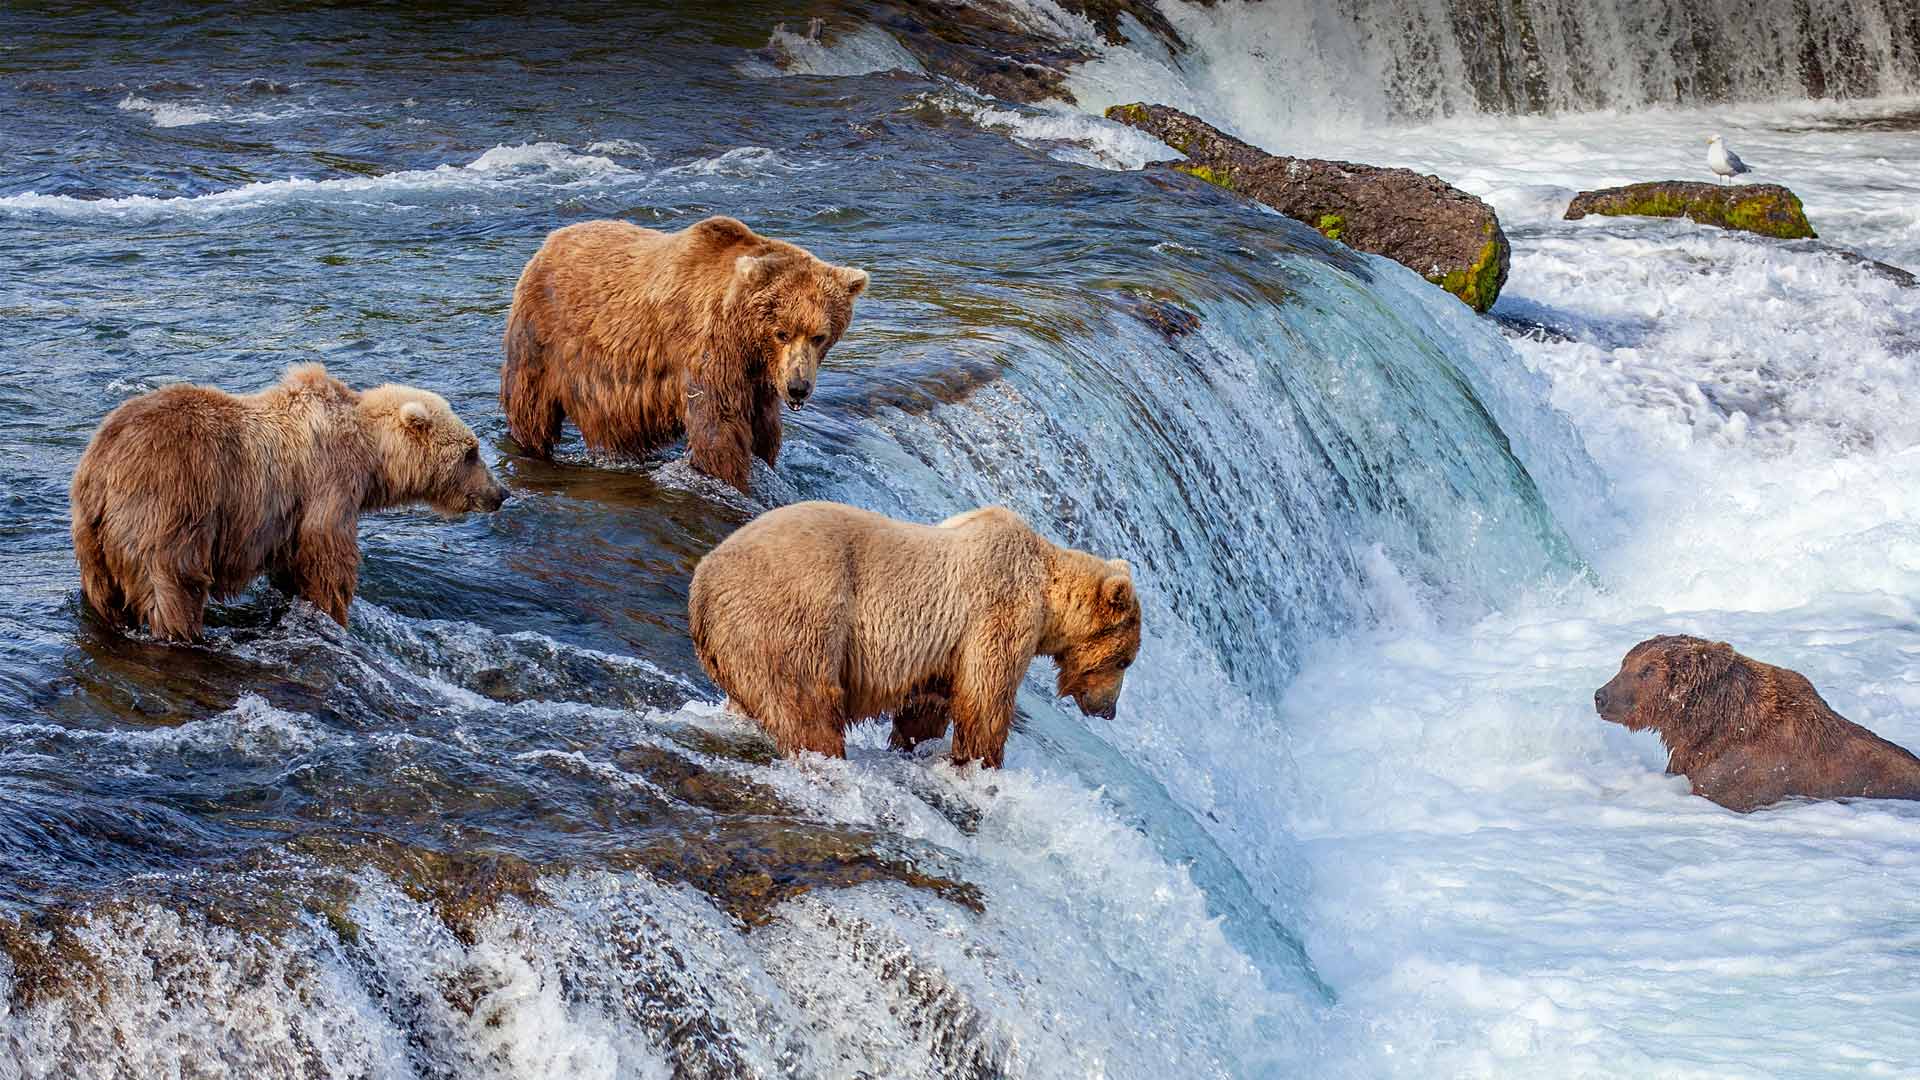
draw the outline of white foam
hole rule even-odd
[[[159,128],[169,128],[196,125],[215,121],[216,113],[184,104],[157,102],[131,94],[118,103],[117,108],[123,111],[148,113],[151,117],[153,126]]]
[[[41,723],[0,725],[0,752],[13,759],[37,753],[86,753],[97,765],[125,771],[143,771],[148,760],[155,755],[230,754],[266,761],[296,760],[327,741],[329,734],[308,715],[279,709],[251,693],[239,699],[233,707],[217,715],[172,726],[96,730]]]
[[[590,154],[630,156],[648,160],[653,159],[653,153],[646,145],[638,141],[621,138],[591,142],[585,149]]]
[[[1149,162],[1181,159],[1185,156],[1139,130],[1058,104],[1024,108],[1002,107],[988,99],[942,91],[922,98],[953,114],[966,117],[985,130],[1001,132],[1022,145],[1044,147],[1057,158],[1101,169],[1139,169]]]
[[[604,156],[578,154],[560,143],[536,143],[494,147],[465,165],[441,165],[432,169],[408,170],[377,176],[360,176],[313,180],[299,177],[258,182],[202,195],[162,197],[139,195],[94,199],[27,192],[0,198],[0,213],[43,215],[79,219],[149,220],[179,214],[217,214],[295,202],[369,203],[383,206],[500,183],[544,183],[564,187],[597,184],[636,175]]]
[[[749,179],[799,171],[809,166],[793,161],[771,148],[759,146],[736,147],[718,155],[701,158],[663,170],[665,175],[673,175]]]
[[[1691,795],[1654,739],[1603,724],[1590,701],[1630,645],[1657,632],[1695,632],[1804,672],[1842,713],[1909,747],[1920,747],[1920,696],[1911,670],[1920,649],[1920,430],[1904,403],[1915,395],[1920,295],[1828,253],[1675,221],[1558,219],[1573,189],[1700,172],[1704,130],[1740,131],[1737,146],[1798,190],[1823,237],[1911,267],[1920,263],[1911,225],[1920,192],[1907,135],[1847,127],[1850,117],[1906,107],[1900,102],[1489,120],[1300,140],[1305,152],[1428,169],[1496,202],[1515,242],[1514,268],[1497,310],[1560,328],[1513,342],[1609,480],[1603,502],[1534,468],[1598,581],[1519,594],[1483,618],[1414,618],[1328,646],[1309,662],[1281,706],[1300,787],[1275,812],[1300,839],[1313,882],[1303,922],[1312,954],[1343,999],[1338,1069],[1362,1075],[1898,1076],[1920,1050],[1901,1007],[1920,908],[1920,805],[1882,802],[1788,805],[1742,818]],[[1549,441],[1501,417],[1531,469]]]
[[[891,71],[922,74],[924,70],[917,59],[889,34],[879,28],[863,24],[843,32],[793,32],[783,23],[775,26],[765,49],[776,59],[773,64],[756,57],[741,65],[747,73],[759,77],[814,76],[839,77],[856,76]]]

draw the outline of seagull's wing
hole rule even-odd
[[[1733,151],[1727,150],[1725,155],[1732,174],[1737,175],[1753,171]]]

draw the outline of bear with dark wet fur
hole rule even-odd
[[[106,416],[82,457],[71,486],[71,527],[85,600],[117,628],[145,625],[162,640],[199,639],[207,600],[235,595],[265,572],[284,590],[304,597],[343,625],[358,582],[357,521],[362,512],[411,503],[427,503],[447,516],[502,506],[505,494],[479,456],[477,438],[436,393],[393,384],[356,392],[315,364],[292,366],[280,383],[254,394],[233,395],[212,387],[178,384],[132,398]]]
[[[1626,654],[1618,674],[1594,694],[1599,716],[1634,731],[1655,730],[1669,752],[1668,773],[1688,776],[1694,793],[1743,813],[1790,797],[1920,799],[1920,758],[1835,713],[1803,675],[1740,655],[1726,643],[1679,635],[1663,635],[1641,642]]]
[[[715,216],[670,234],[615,220],[588,221],[554,231],[526,266],[516,287],[505,334],[500,394],[511,434],[528,453],[548,458],[565,420],[571,419],[591,449],[636,456],[664,446],[685,431],[690,464],[746,493],[752,457],[775,464],[782,438],[781,408],[799,409],[814,391],[820,362],[849,326],[854,302],[869,282],[865,271],[829,264],[792,244],[760,236],[734,218]]]

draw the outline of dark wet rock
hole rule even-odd
[[[1109,44],[1120,45],[1128,40],[1123,31],[1123,17],[1130,17],[1161,42],[1176,52],[1184,50],[1187,45],[1174,27],[1161,12],[1155,0],[1057,0],[1061,8],[1087,19]]]
[[[1824,254],[1860,268],[1886,279],[1903,288],[1920,287],[1920,275],[1897,266],[1876,260],[1847,249],[1821,244],[1812,244],[1813,248]]]
[[[770,789],[739,776],[703,767],[693,760],[658,746],[639,744],[615,752],[612,761],[623,771],[644,777],[665,791],[688,804],[715,812],[766,815],[789,814],[793,812]]]
[[[896,409],[914,416],[924,414],[939,406],[964,401],[979,389],[1001,378],[1002,367],[994,361],[970,357],[957,356],[867,369],[859,380],[823,386],[817,397],[823,405],[868,417],[884,409]]]
[[[72,896],[65,902],[0,918],[0,954],[13,968],[12,1007],[24,1009],[53,998],[99,1001],[106,992],[97,939],[115,927],[149,922],[155,908],[181,912],[186,919],[237,932],[265,956],[288,931],[317,922],[330,928],[343,942],[358,936],[358,929],[345,912],[360,887],[348,877],[269,868],[250,868],[218,873],[195,873],[173,876],[147,875],[131,880],[112,896]],[[182,959],[152,952],[148,957],[158,973],[183,966]],[[255,860],[243,859],[235,866],[245,866]],[[0,999],[0,1015],[9,1004]]]
[[[1564,214],[1566,220],[1579,220],[1588,215],[1668,217],[1780,239],[1810,238],[1817,236],[1808,221],[1799,198],[1784,186],[1772,184],[1720,184],[1671,180],[1648,182],[1578,193]]]
[[[545,906],[547,900],[538,887],[540,872],[529,860],[511,854],[481,850],[444,851],[375,834],[330,834],[299,837],[288,846],[291,853],[338,869],[364,868],[377,870],[414,900],[427,904],[462,944],[473,945],[477,940],[479,923],[509,896],[531,906]]]
[[[878,837],[860,830],[793,819],[758,820],[725,819],[704,828],[680,829],[657,837],[647,844],[609,852],[608,863],[614,868],[644,870],[660,880],[684,882],[708,895],[715,904],[749,927],[770,921],[778,904],[797,895],[821,888],[843,888],[875,881],[890,880],[921,889],[976,912],[984,911],[983,897],[976,885],[925,872],[903,859],[880,851]]]
[[[1170,342],[1198,330],[1201,324],[1200,316],[1169,301],[1148,297],[1136,300],[1131,309],[1134,315]]]
[[[1107,117],[1150,133],[1188,157],[1169,166],[1264,204],[1357,250],[1381,255],[1403,264],[1482,313],[1492,306],[1507,278],[1511,248],[1490,205],[1431,176],[1404,169],[1270,154],[1171,107],[1135,103],[1109,108]]]
[[[1046,99],[1074,100],[1063,84],[1069,68],[1092,57],[1086,50],[1036,33],[1020,25],[1002,3],[978,4],[953,0],[900,0],[894,3],[873,5],[866,18],[898,40],[929,73],[949,77],[996,97],[1025,104]]]
[[[817,6],[816,11],[850,14],[889,33],[932,74],[948,77],[1003,100],[1026,103],[1052,99],[1073,103],[1074,97],[1063,85],[1068,70],[1096,55],[1086,47],[1050,36],[1005,0],[966,2],[959,0],[884,0],[880,2],[853,2]],[[1062,0],[1060,7],[1087,19],[1108,43],[1123,43],[1129,18],[1174,53],[1185,50],[1185,42],[1152,0]],[[826,28],[823,32],[830,40],[834,30]]]
[[[1496,321],[1503,329],[1517,336],[1537,341],[1561,344],[1576,342],[1578,338],[1574,328],[1552,321],[1512,313],[1495,316]]]

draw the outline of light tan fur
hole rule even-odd
[[[644,454],[686,433],[693,466],[747,492],[751,456],[775,463],[782,436],[780,405],[798,409],[812,392],[821,360],[849,325],[854,300],[868,284],[866,272],[825,263],[793,244],[760,236],[734,218],[714,217],[670,234],[615,220],[588,221],[554,231],[527,265],[516,287],[505,336],[500,395],[514,439],[529,453],[547,458],[566,418],[571,418],[590,448],[624,454]]]
[[[734,703],[768,730],[784,754],[805,750],[844,757],[844,733],[850,722],[895,713],[894,745],[904,747],[941,735],[952,718],[954,759],[1000,765],[1020,682],[1035,655],[1052,656],[1059,665],[1057,688],[1090,714],[1111,717],[1141,636],[1140,608],[1127,563],[1053,545],[1008,509],[987,506],[932,526],[903,522],[852,506],[807,501],[770,511],[733,533],[697,565],[688,602],[692,635],[701,663]]]
[[[392,383],[356,393],[315,363],[291,367],[282,382],[256,393],[237,396],[208,386],[174,385],[128,400],[106,416],[79,462],[70,492],[73,537],[86,601],[116,627],[146,625],[160,639],[197,640],[207,599],[235,595],[265,571],[284,589],[308,599],[343,625],[357,584],[357,518],[361,512],[424,501],[447,515],[498,508],[505,496],[479,457],[477,440],[438,394]]]

